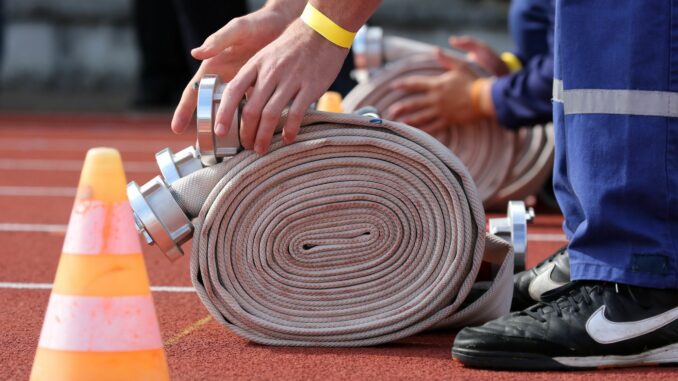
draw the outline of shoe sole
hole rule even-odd
[[[605,368],[646,366],[678,366],[678,342],[667,346],[632,355],[587,356],[581,357],[551,357],[543,355],[530,353],[498,352],[492,352],[457,348],[453,348],[452,354],[454,359],[458,360],[465,366],[476,368],[510,370],[585,370]]]

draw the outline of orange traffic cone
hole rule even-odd
[[[93,148],[87,153],[63,248],[45,318],[31,374],[31,380],[169,380],[167,364],[141,249],[126,195],[126,180],[120,156],[117,150],[109,148]]]
[[[340,93],[331,91],[327,91],[319,98],[317,104],[316,109],[320,111],[339,113],[343,111],[342,101],[342,97]]]

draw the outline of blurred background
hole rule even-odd
[[[190,48],[198,46],[205,37],[239,13],[258,9],[265,0],[86,0],[0,0],[0,111],[153,112],[171,110],[178,100],[180,92],[197,66],[187,55]],[[385,0],[369,24],[383,27],[386,33],[403,36],[444,46],[450,34],[469,34],[483,39],[498,51],[510,50],[511,42],[507,30],[508,0]]]

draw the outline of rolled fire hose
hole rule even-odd
[[[523,199],[538,192],[551,173],[554,154],[554,133],[552,124],[534,126],[520,129],[516,132],[508,131],[489,121],[485,121],[469,126],[452,126],[450,130],[438,133],[436,137],[451,149],[466,164],[477,183],[485,207],[494,209],[513,199]],[[347,113],[365,106],[374,106],[381,112],[408,95],[390,90],[388,86],[393,80],[412,75],[439,75],[445,71],[431,58],[436,47],[425,43],[394,36],[384,36],[380,27],[364,27],[358,34],[354,49],[354,59],[362,75],[358,75],[362,82],[345,98],[344,106]],[[448,49],[448,53],[464,59],[463,54]],[[486,75],[483,71],[476,69],[479,75]]]
[[[502,187],[509,174],[516,148],[514,133],[502,128],[489,119],[480,121],[471,125],[454,125],[439,132],[435,137],[446,146],[465,164],[476,184],[481,198],[484,203],[489,203]],[[401,91],[395,91],[389,86],[393,81],[411,76],[428,75],[432,76],[444,73],[444,69],[433,59],[421,55],[400,60],[389,65],[368,81],[357,85],[345,98],[343,104],[345,112],[351,112],[367,106],[372,106],[382,113],[395,103],[412,95]]]
[[[157,244],[171,259],[183,255],[181,245],[192,238],[191,276],[198,295],[214,318],[239,335],[261,344],[295,346],[363,346],[390,342],[435,327],[479,324],[508,312],[512,291],[513,255],[510,243],[486,233],[484,212],[473,181],[465,167],[453,153],[430,136],[414,128],[375,117],[309,111],[303,119],[301,131],[293,144],[283,145],[279,126],[268,154],[263,156],[239,149],[239,143],[221,141],[210,132],[199,128],[212,122],[219,85],[212,76],[201,81],[198,104],[198,141],[211,134],[212,141],[174,154],[166,148],[157,155],[162,174],[141,187],[132,181],[127,188],[138,228],[148,242]],[[483,260],[498,268],[491,287],[475,301],[467,300]]]

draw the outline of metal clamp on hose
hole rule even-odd
[[[154,244],[172,261],[184,255],[181,245],[191,239],[193,225],[170,192],[165,182],[159,175],[140,187],[133,181],[127,185],[127,194],[132,208],[137,229],[149,245]]]
[[[180,179],[207,166],[213,165],[235,155],[242,149],[239,139],[239,131],[240,109],[234,116],[231,127],[225,137],[217,136],[214,132],[215,115],[225,86],[216,75],[205,75],[198,84],[197,118],[197,146],[190,146],[175,154],[169,147],[156,153],[156,160],[162,177],[158,176],[141,186],[134,182],[128,183],[127,192],[134,214],[137,229],[149,245],[155,244],[172,261],[184,255],[181,245],[191,239],[193,225],[172,195],[169,188],[174,183]]]
[[[171,184],[180,179],[204,167],[201,161],[201,156],[194,146],[190,146],[174,154],[170,148],[166,148],[156,153],[156,161],[163,177],[167,184]]]
[[[524,201],[509,201],[507,208],[507,217],[503,218],[495,218],[489,220],[489,233],[497,236],[509,242],[513,246],[515,258],[515,272],[522,271],[525,269],[525,255],[527,248],[527,224],[533,221],[534,217],[534,212],[533,208],[526,208]]]
[[[214,131],[215,124],[214,122],[217,110],[226,84],[222,83],[217,75],[205,75],[199,83],[196,114],[197,124],[197,144],[202,163],[206,166],[214,165],[226,157],[231,157],[238,153],[241,149],[239,138],[239,124],[240,118],[236,116],[232,120],[230,128],[225,136],[217,136]]]

